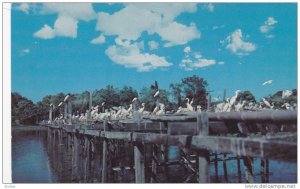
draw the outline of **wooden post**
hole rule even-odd
[[[152,163],[151,172],[151,183],[157,182],[157,167],[159,162],[158,161],[158,145],[154,144],[152,146],[152,161],[151,165]]]
[[[214,164],[215,168],[215,172],[216,180],[217,182],[219,180],[218,175],[218,154],[215,154]]]
[[[210,110],[211,98],[211,97],[209,94],[207,97],[207,112],[211,111]]]
[[[198,155],[199,171],[199,182],[202,183],[208,183],[210,182],[209,163],[210,165],[209,155],[209,151],[205,149],[202,149],[198,151]],[[208,119],[208,115],[206,112],[202,112],[197,114],[197,132],[199,136],[207,136],[209,133]]]
[[[140,143],[136,143],[134,146],[134,154],[135,172],[135,182],[138,183],[145,183],[145,176],[144,159],[144,146]]]
[[[68,103],[67,105],[68,107],[68,111],[69,123],[71,126],[72,122],[72,103],[70,99],[69,99],[67,103]]]
[[[225,181],[228,182],[227,167],[226,160],[226,156],[228,155],[224,154],[223,157],[223,167],[224,173]]]
[[[54,105],[50,104],[49,116],[49,120],[50,124],[52,124],[53,118],[53,106]]]
[[[223,97],[223,101],[225,101],[226,97],[226,89],[224,89]]]
[[[241,183],[242,182],[241,177],[241,169],[240,162],[240,158],[241,157],[237,156],[237,162],[238,176],[238,182]]]
[[[261,183],[265,183],[265,163],[264,159],[261,159],[260,166],[261,179]]]
[[[107,181],[107,173],[108,169],[107,171],[108,168],[107,163],[108,147],[107,139],[105,137],[103,140],[103,152],[102,157],[103,155],[102,162],[102,183],[106,183]],[[104,130],[105,133],[107,127],[107,123],[106,120],[104,120],[103,124]]]
[[[254,182],[253,173],[252,161],[250,157],[245,157],[243,158],[245,171],[246,177],[246,179],[248,183],[252,183]]]
[[[92,103],[92,93],[90,90],[89,95],[89,105],[88,118],[87,120],[90,121],[91,119]]]
[[[68,109],[67,102],[64,102],[64,118],[66,121],[68,114]]]
[[[80,141],[79,136],[76,135],[79,135],[75,133],[74,135],[73,133],[73,143],[72,160],[72,180],[75,181],[79,181],[79,164],[80,148]]]
[[[267,158],[265,164],[266,162],[266,183],[269,183],[269,161]]]

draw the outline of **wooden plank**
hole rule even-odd
[[[273,141],[261,139],[254,138],[245,138],[229,137],[199,136],[195,136],[192,138],[191,147],[198,149],[206,149],[218,153],[232,153],[236,154],[240,156],[248,156],[255,157],[276,159],[289,160],[295,160],[297,157],[297,143],[288,142],[282,141]]]
[[[208,115],[210,121],[224,121],[228,120],[235,121],[258,122],[262,122],[291,123],[297,123],[297,112],[295,111],[275,110],[271,110],[273,111],[265,111],[249,112],[243,111],[245,112],[209,112]],[[177,114],[158,116],[152,116],[147,119],[149,119],[153,121],[170,122],[181,122],[190,121],[192,122],[197,120],[197,113],[195,112],[190,112],[192,113],[182,114]]]
[[[145,143],[151,143],[165,145],[176,145],[180,147],[184,147],[186,144],[188,135],[181,135],[171,136],[167,134],[163,134],[147,133],[133,133],[132,136],[132,141],[140,142]]]
[[[132,133],[130,132],[117,132],[105,131],[107,132],[102,131],[100,134],[101,137],[104,137],[108,139],[113,139],[122,140],[131,141],[132,137]]]
[[[100,134],[101,132],[97,130],[85,130],[84,134],[86,135],[93,136],[100,136]]]

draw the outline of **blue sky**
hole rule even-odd
[[[168,90],[170,83],[176,83],[185,77],[197,75],[207,80],[213,97],[222,96],[224,88],[229,96],[233,95],[235,90],[250,90],[258,99],[264,96],[275,93],[279,90],[297,88],[297,3],[291,3],[155,3],[130,3],[126,4],[86,3],[63,3],[31,4],[13,4],[11,21],[12,90],[36,102],[46,95],[61,92],[77,93],[82,91],[99,89],[111,84],[121,89],[125,85],[131,86],[138,90],[145,86],[149,87],[156,79],[161,87]]]

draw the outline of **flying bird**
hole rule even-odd
[[[267,81],[266,81],[262,84],[263,86],[268,84],[272,84],[273,80],[269,80]]]

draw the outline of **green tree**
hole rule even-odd
[[[132,100],[136,97],[138,97],[138,92],[131,87],[127,86],[124,86],[123,89],[121,89],[119,93],[120,99],[120,105],[125,106],[127,106],[132,103]]]
[[[204,108],[206,108],[207,104],[207,90],[208,84],[206,80],[195,75],[194,75],[190,77],[187,77],[181,80],[181,83],[173,84],[170,85],[174,99],[178,99],[177,100],[178,107],[179,106],[184,104],[183,98],[186,99],[184,98],[194,99],[194,105],[200,105]]]

